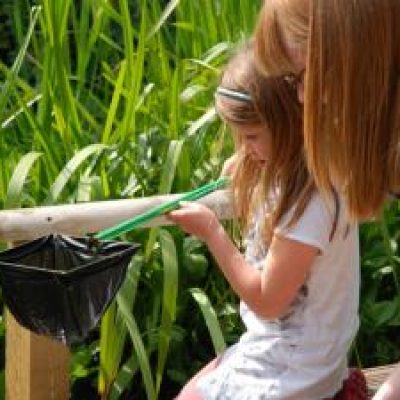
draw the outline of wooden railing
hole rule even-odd
[[[83,235],[87,233],[94,233],[128,219],[164,202],[178,197],[180,195],[165,195],[138,199],[107,201],[35,208],[29,209],[8,210],[0,212],[0,240],[11,243],[30,240],[53,233],[61,233],[69,235]],[[69,350],[63,344],[35,334],[20,326],[8,312],[6,318],[6,400],[69,400]],[[232,208],[229,193],[225,191],[217,191],[198,201],[214,210],[219,219],[228,219],[232,217]],[[171,224],[165,217],[160,217],[151,221],[147,226],[161,226]]]
[[[369,392],[369,398],[371,398],[378,389],[388,378],[397,368],[400,368],[400,364],[393,364],[377,367],[364,369],[363,371],[366,378]]]

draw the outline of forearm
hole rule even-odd
[[[384,383],[378,391],[373,398],[373,400],[396,400],[400,399],[400,365]]]
[[[272,319],[279,316],[273,308],[273,303],[272,299],[268,299],[268,294],[262,292],[262,275],[260,271],[247,263],[243,255],[227,234],[221,225],[218,226],[214,233],[210,236],[206,242],[208,247],[218,264],[222,272],[237,295],[256,313],[260,316],[265,318]]]

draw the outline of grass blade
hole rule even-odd
[[[197,288],[190,289],[190,291],[195,301],[196,301],[200,308],[209,331],[210,335],[213,345],[215,353],[218,354],[222,352],[226,347],[226,345],[219,322],[218,321],[216,313],[209,300],[207,296],[201,289]]]
[[[179,4],[180,0],[170,0],[163,12],[160,18],[153,28],[151,30],[147,37],[147,39],[149,39],[157,33],[161,27]]]
[[[162,229],[159,234],[163,265],[164,276],[163,285],[163,294],[162,307],[161,324],[159,333],[158,354],[158,360],[156,374],[156,388],[157,394],[159,393],[169,348],[169,344],[171,337],[173,323],[175,320],[176,316],[178,285],[178,267],[177,254],[173,237],[168,231]]]
[[[124,60],[121,65],[117,80],[115,86],[112,98],[103,132],[101,142],[105,144],[109,144],[112,127],[115,120],[117,110],[123,88],[123,83],[125,79],[126,67],[126,63]]]
[[[137,372],[139,367],[137,361],[136,355],[134,354],[126,361],[120,369],[111,389],[110,394],[108,400],[118,400],[120,397],[129,386],[132,379]]]
[[[100,144],[93,144],[89,145],[82,149],[70,159],[58,176],[51,187],[49,193],[46,203],[52,203],[56,201],[67,184],[69,180],[74,173],[81,165],[85,161],[91,156],[104,150],[107,146]]]
[[[170,192],[172,187],[173,182],[175,177],[176,169],[183,143],[182,139],[178,141],[172,140],[169,146],[168,152],[162,173],[160,181],[159,192],[161,194],[166,194]],[[149,238],[146,245],[145,256],[146,260],[149,259],[151,253],[157,240],[158,230],[157,228],[152,228],[149,233]]]
[[[7,195],[5,201],[4,208],[8,209],[20,207],[21,203],[21,197],[23,188],[30,170],[35,162],[42,154],[38,152],[29,152],[21,158],[14,170],[13,174],[10,180],[8,187]]]
[[[118,371],[121,361],[127,334],[127,330],[124,317],[119,310],[117,303],[113,303],[113,307],[110,308],[102,319],[101,324],[99,349],[100,353],[100,361],[99,386],[98,384],[99,391],[103,396],[107,396],[110,388],[112,392],[115,385],[113,383]],[[117,295],[132,309],[136,298],[137,288],[143,264],[142,258],[135,256],[129,266],[125,280],[121,288]],[[130,378],[133,379],[133,373]]]
[[[29,25],[28,32],[23,43],[23,45],[19,51],[17,56],[11,69],[11,71],[7,78],[5,83],[2,86],[2,90],[0,96],[0,121],[2,115],[5,110],[5,107],[9,98],[9,92],[20,69],[26,53],[30,41],[41,9],[41,7],[33,7],[32,9],[31,20]]]
[[[156,400],[156,392],[152,375],[149,361],[147,353],[143,342],[141,337],[140,332],[135,319],[130,311],[130,307],[127,303],[126,299],[121,296],[117,295],[117,300],[120,311],[124,318],[125,323],[132,341],[134,349],[141,372],[148,400]]]

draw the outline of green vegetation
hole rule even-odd
[[[213,94],[221,67],[236,44],[248,37],[254,26],[261,1],[257,0],[113,0],[36,0],[34,8],[29,0],[4,0],[0,6],[0,31],[4,37],[0,67],[0,198],[2,208],[28,207],[53,204],[148,196],[156,194],[187,191],[216,178],[223,160],[232,151],[229,135],[217,119],[213,105]],[[177,228],[138,230],[127,235],[129,239],[141,243],[143,250],[131,263],[124,286],[102,320],[101,327],[83,344],[74,348],[71,369],[72,398],[81,400],[98,398],[107,399],[143,399],[172,398],[184,381],[214,354],[236,339],[241,330],[235,298],[200,242],[184,235]],[[366,366],[400,359],[400,274],[398,205],[394,204],[385,216],[384,222],[366,225],[362,229],[362,326],[352,356],[353,362]]]

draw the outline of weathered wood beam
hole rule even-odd
[[[88,233],[94,233],[142,213],[169,200],[175,199],[180,195],[165,195],[143,198],[137,198],[129,200],[117,200],[44,207],[9,210],[0,211],[0,240],[11,241],[30,240],[53,233],[60,233],[72,235],[82,235]],[[230,219],[233,214],[229,192],[224,189],[211,194],[198,201],[208,206],[215,211],[219,219]],[[171,224],[165,217],[160,217],[143,226],[159,226]]]

